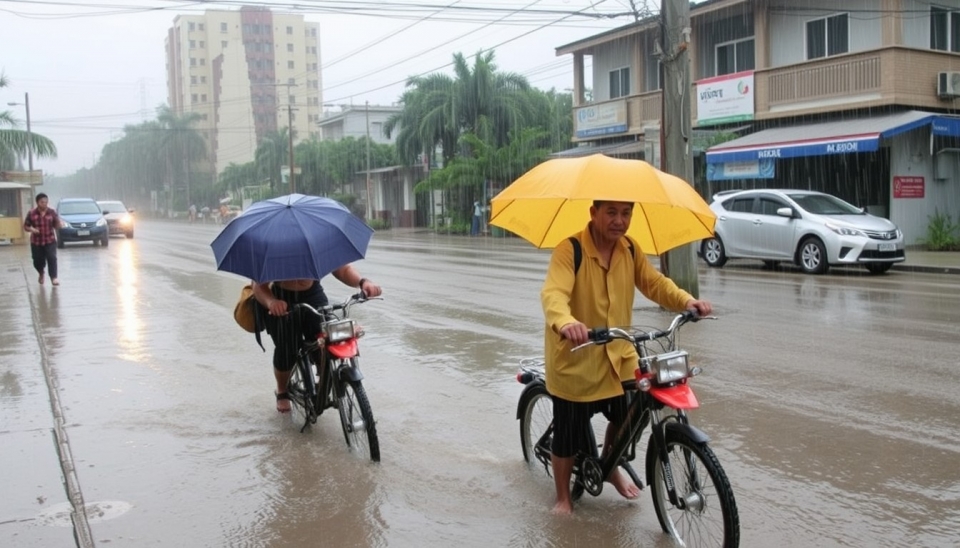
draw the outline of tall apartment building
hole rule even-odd
[[[167,64],[168,105],[176,114],[199,113],[201,121],[197,126],[207,142],[210,167],[220,174],[229,163],[243,164],[254,160],[257,146],[268,133],[292,126],[295,142],[318,136],[315,128],[322,110],[322,90],[320,68],[319,24],[304,22],[303,16],[277,13],[264,8],[245,7],[237,11],[209,10],[200,15],[178,15],[165,40]]]

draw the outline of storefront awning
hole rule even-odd
[[[936,116],[932,122],[932,130],[934,135],[953,137],[960,137],[960,117],[950,116]]]
[[[767,129],[711,147],[706,154],[708,164],[755,161],[759,160],[878,151],[881,138],[888,138],[933,123],[938,116],[932,113],[919,111],[906,111],[898,113],[858,119],[848,119],[812,124]],[[960,121],[956,130],[960,133]]]
[[[629,141],[602,145],[583,145],[550,154],[549,158],[572,158],[585,156],[600,153],[610,155],[615,155],[636,154],[642,152],[644,144],[640,141]]]

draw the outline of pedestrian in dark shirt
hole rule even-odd
[[[61,227],[61,221],[56,211],[48,207],[48,196],[44,193],[39,193],[36,197],[37,206],[29,211],[24,222],[24,230],[31,234],[30,239],[33,262],[35,268],[39,274],[39,284],[44,284],[45,268],[49,268],[49,272],[52,284],[55,286],[59,285],[58,274],[56,229]]]

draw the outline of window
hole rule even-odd
[[[196,46],[196,41],[194,40],[190,40],[189,43],[189,49],[194,49]]]
[[[310,34],[312,37],[316,37],[317,35],[317,29],[315,28],[311,28]]]
[[[747,39],[735,42],[722,44],[716,47],[716,74],[717,76],[755,69],[754,38]]]
[[[204,31],[205,29],[205,25],[203,23],[199,23],[201,24],[198,24],[198,28],[200,31]]]
[[[196,103],[198,100],[198,95],[196,94],[191,94],[191,101],[192,103]]]
[[[228,41],[221,41],[221,47],[225,49],[228,45]]]
[[[287,98],[289,99],[289,104],[291,105],[296,104],[296,97],[295,95],[291,95]]]
[[[725,203],[723,208],[733,212],[749,213],[752,212],[754,200],[753,196],[747,197],[736,198],[729,206]]]
[[[201,66],[205,66],[205,62],[207,60],[204,58],[200,58],[200,64]]]
[[[952,12],[948,9],[935,7],[931,7],[930,26],[930,48],[936,50],[956,52],[960,52],[960,12]]]
[[[225,22],[221,22],[220,25],[220,32],[223,33],[227,33],[228,31],[228,24]]]
[[[197,77],[195,76],[191,76],[191,83],[192,85],[196,85],[197,83]]]
[[[294,46],[292,43],[288,43],[287,46],[287,51],[292,53],[294,50]]]
[[[814,59],[836,55],[848,52],[849,48],[848,14],[839,14],[831,17],[809,21],[806,25],[807,59]]]
[[[205,48],[205,41],[200,41],[199,43],[199,47],[201,48]]]
[[[295,85],[296,80],[294,79],[296,78],[288,78],[287,84],[292,86]]]
[[[287,68],[290,69],[294,69],[294,61],[288,61],[287,64]]]
[[[788,207],[788,205],[778,200],[766,197],[760,197],[760,214],[762,215],[777,216],[777,210],[781,208]]]
[[[188,23],[188,31],[194,31],[196,27],[195,28],[195,23],[191,23]]]
[[[202,94],[201,97],[201,102],[206,103],[207,101],[207,96],[206,94]]]
[[[201,76],[200,79],[201,84],[206,84],[206,76]]]
[[[287,26],[286,29],[286,34],[291,35],[293,34],[293,27],[291,26]]]
[[[192,58],[191,56],[190,61],[190,66],[196,66],[196,58]]]
[[[630,93],[629,68],[624,68],[614,70],[609,73],[610,83],[610,99],[628,96]]]

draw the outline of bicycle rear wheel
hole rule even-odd
[[[646,458],[646,473],[657,516],[663,530],[687,547],[711,547],[734,548],[739,545],[739,517],[731,485],[716,456],[706,443],[697,443],[682,431],[667,430],[665,438],[670,466],[678,498],[683,502],[684,508],[678,508],[670,502],[664,475],[664,467],[652,439],[648,446]]]
[[[380,451],[376,428],[371,406],[361,381],[357,380],[343,381],[342,394],[338,403],[338,409],[344,434],[348,446],[362,456],[376,462],[380,462]]]
[[[313,424],[317,421],[318,411],[316,406],[317,398],[317,388],[310,361],[306,358],[301,356],[297,360],[289,378],[287,391],[294,406],[303,416],[305,420],[304,427],[308,424]]]

